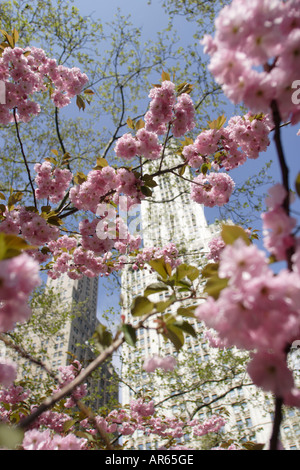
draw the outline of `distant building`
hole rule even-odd
[[[59,294],[62,309],[69,309],[71,313],[66,321],[55,335],[46,338],[30,331],[30,326],[28,331],[35,346],[38,351],[44,350],[43,364],[50,370],[56,372],[60,366],[66,366],[76,359],[85,367],[96,357],[90,346],[89,342],[95,331],[98,323],[97,316],[98,278],[92,278],[84,277],[78,280],[71,280],[65,273],[57,279],[53,280],[48,278],[45,290],[50,289],[54,296]],[[118,400],[118,385],[115,371],[111,362],[105,362],[87,381],[90,399],[89,405],[95,410],[103,406],[107,406],[114,400]],[[45,370],[27,360],[25,362],[26,368],[19,367],[19,379],[28,377],[43,380],[47,374]]]
[[[210,347],[202,332],[203,328],[195,321],[191,322],[199,334],[197,339],[187,335],[185,345],[177,355],[170,341],[166,342],[155,331],[155,323],[149,322],[148,328],[139,330],[136,349],[125,344],[123,351],[124,364],[123,368],[124,376],[130,373],[130,382],[122,386],[122,406],[127,405],[138,394],[151,397],[151,390],[155,390],[156,402],[163,403],[160,409],[163,414],[188,417],[195,407],[196,402],[209,405],[200,407],[196,417],[203,420],[216,413],[226,411],[227,431],[238,433],[239,429],[243,430],[245,440],[261,443],[268,443],[272,426],[271,403],[268,410],[265,396],[254,387],[238,387],[238,379],[218,385],[218,376],[212,386],[191,389],[190,393],[183,394],[181,399],[172,384],[176,380],[171,378],[168,390],[164,387],[162,379],[158,378],[154,384],[153,377],[141,369],[145,358],[158,354],[163,356],[171,354],[179,358],[194,358],[198,363],[205,364],[213,361],[216,355],[216,349]],[[221,230],[217,224],[207,225],[203,207],[190,199],[190,176],[188,170],[184,173],[185,179],[180,179],[170,172],[157,178],[158,185],[153,190],[153,195],[141,204],[141,233],[144,247],[161,247],[173,241],[182,255],[183,262],[201,268],[201,261],[208,251],[208,242]],[[157,281],[157,276],[148,270],[133,270],[129,265],[123,270],[121,280],[123,305],[122,312],[126,320],[136,323],[136,319],[131,316],[130,309],[133,299],[138,295],[143,295],[144,289],[151,283]],[[287,449],[300,448],[300,432],[298,411],[290,410],[290,414],[294,413],[293,423],[284,425],[282,437],[283,444]],[[136,449],[154,449],[161,444],[161,440],[138,430],[130,440],[126,435],[127,446]],[[194,371],[182,365],[176,374],[191,385],[197,381]],[[199,449],[199,443],[191,441],[188,434],[177,440],[179,444]],[[153,294],[150,298],[155,302],[168,299],[169,293]],[[167,390],[172,392],[177,399],[165,401]],[[171,305],[166,312],[171,314],[176,312],[178,306]],[[177,159],[169,155],[165,158],[172,159],[175,167]],[[191,303],[199,305],[199,299]],[[225,393],[224,399],[218,399]]]

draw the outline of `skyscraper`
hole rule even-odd
[[[97,314],[98,284],[98,278],[83,277],[77,280],[70,279],[67,274],[63,274],[57,279],[47,278],[46,291],[54,299],[53,316],[51,311],[47,312],[49,321],[55,325],[51,334],[51,328],[43,335],[42,327],[38,330],[29,323],[27,330],[27,334],[30,339],[30,343],[33,348],[32,356],[35,357],[35,351],[46,369],[28,360],[20,359],[19,375],[18,379],[38,380],[43,385],[47,375],[46,368],[56,374],[61,366],[66,366],[76,360],[84,367],[96,357],[89,342],[95,332],[98,323]],[[100,407],[109,405],[113,402],[118,400],[118,386],[115,372],[112,363],[108,362],[99,367],[92,377],[88,378],[87,382],[89,403],[95,411]]]
[[[192,326],[199,332],[196,340],[187,334],[184,347],[177,353],[170,341],[165,341],[157,333],[155,323],[149,322],[147,328],[139,329],[136,349],[125,345],[123,349],[124,364],[123,369],[125,379],[122,388],[122,404],[126,405],[134,398],[139,396],[155,398],[155,402],[160,404],[161,413],[204,420],[213,414],[226,412],[228,424],[225,426],[230,436],[237,437],[242,431],[244,440],[267,443],[271,432],[272,418],[270,411],[273,403],[261,393],[245,379],[245,370],[235,365],[235,354],[240,355],[238,351],[221,352],[216,348],[211,347],[204,333],[205,327],[191,319]],[[182,178],[174,173],[166,173],[158,178],[151,197],[141,203],[141,221],[143,246],[147,248],[152,247],[162,247],[171,242],[176,245],[184,262],[199,268],[208,250],[208,242],[221,230],[217,224],[207,225],[203,207],[190,199],[190,175],[187,169]],[[129,264],[122,273],[121,281],[123,302],[122,313],[126,320],[136,323],[130,312],[133,299],[138,295],[142,295],[146,287],[157,280],[156,274],[146,270],[134,270]],[[173,378],[165,379],[163,374],[147,374],[143,369],[144,359],[155,355],[174,355],[179,362]],[[128,442],[127,446],[140,449],[152,449],[162,443],[138,430]],[[286,425],[289,432],[289,439],[283,434],[282,439],[287,448],[300,447],[300,429],[296,430],[294,423]],[[153,294],[152,301],[168,300],[169,292]],[[190,436],[184,435],[178,441],[194,448],[195,442],[187,442]],[[173,163],[174,168],[180,160],[167,154],[168,164]],[[175,314],[179,305],[171,305],[165,313]],[[220,354],[224,354],[224,367],[220,368]],[[199,304],[199,300],[190,299],[188,304]],[[197,365],[201,367],[200,372],[196,372]],[[151,162],[152,170],[156,163]],[[201,284],[198,291],[201,296]],[[197,443],[196,448],[203,444]],[[297,412],[290,410],[296,416]]]

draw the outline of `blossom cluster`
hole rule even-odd
[[[17,322],[23,322],[27,320],[32,312],[28,304],[30,295],[35,288],[40,285],[41,281],[39,274],[39,264],[30,256],[25,253],[21,253],[20,255],[0,261],[0,332],[5,332],[11,330]]]
[[[14,386],[16,385],[12,385],[5,389],[0,389],[0,400],[1,404],[9,404],[14,405],[21,402],[26,401],[30,395],[30,391],[26,390],[20,385]],[[9,416],[9,412],[6,407],[1,407],[1,417],[4,421],[8,421]]]
[[[234,116],[230,118],[226,127],[207,129],[201,132],[196,138],[192,144],[184,146],[182,153],[191,168],[197,168],[202,166],[202,164],[210,162],[215,170],[223,168],[228,171],[233,169],[241,165],[246,162],[247,158],[254,159],[258,158],[259,154],[265,151],[270,143],[269,134],[271,129],[270,118],[266,115],[251,115],[251,112],[243,116]]]
[[[88,447],[86,439],[76,437],[73,433],[65,434],[64,427],[64,423],[70,419],[68,415],[50,410],[42,413],[34,422],[30,428],[24,434],[22,445],[22,450],[84,450]],[[2,422],[9,423],[19,405],[25,403],[30,397],[30,392],[21,386],[12,385],[8,388],[0,390],[0,414]],[[35,405],[31,408],[34,412]],[[21,412],[20,418],[24,417]]]
[[[247,244],[243,239],[238,239],[231,245],[227,245],[221,250],[218,273],[219,277],[228,280],[227,287],[223,289],[217,299],[208,296],[207,301],[198,307],[195,314],[200,321],[205,321],[206,325],[216,331],[223,345],[230,347],[235,346],[252,352],[252,359],[247,370],[255,384],[284,398],[288,405],[292,393],[296,402],[293,376],[287,365],[285,355],[287,346],[300,336],[299,287],[300,283],[299,274],[295,268],[291,271],[283,270],[275,274],[269,265],[266,253],[258,248],[253,244]]]
[[[45,430],[38,430],[34,429],[25,432],[24,438],[22,444],[22,449],[26,451],[36,451],[41,450],[45,451],[54,450],[58,450],[62,451],[69,450],[87,450],[87,440],[83,438],[79,438],[72,434],[71,433],[65,436],[58,434],[53,434],[49,429]]]
[[[151,89],[149,94],[150,102],[149,109],[145,116],[146,129],[160,135],[167,133],[168,125],[172,124],[175,129],[177,136],[181,135],[181,128],[184,129],[183,134],[190,128],[191,130],[194,126],[194,120],[193,122],[194,112],[193,105],[188,94],[179,95],[178,101],[176,95],[176,88],[174,83],[169,80],[164,80],[161,85],[156,86]]]
[[[82,221],[81,225],[82,237],[69,237],[65,235],[48,243],[48,248],[53,257],[53,261],[51,267],[48,272],[49,277],[56,279],[63,273],[67,273],[70,278],[75,279],[79,279],[85,276],[91,277],[107,275],[113,272],[117,272],[124,268],[125,265],[131,264],[133,270],[143,269],[149,260],[162,258],[173,268],[179,265],[182,262],[178,256],[178,250],[173,243],[169,243],[165,246],[161,248],[147,247],[137,250],[140,246],[140,235],[134,236],[127,232],[126,238],[122,240],[116,239],[109,239],[99,240],[95,234],[96,222]],[[99,250],[104,250],[104,247],[110,247],[115,249],[117,253],[116,257],[113,256],[113,251],[105,251],[99,254]],[[128,253],[124,254],[124,249],[128,250]]]
[[[58,238],[60,234],[59,228],[48,223],[47,220],[36,211],[22,206],[15,206],[14,210],[9,211],[7,208],[4,214],[4,220],[1,221],[0,228],[0,232],[3,232],[7,234],[19,235],[31,245],[36,247],[40,247],[49,242]]]
[[[162,369],[164,371],[173,371],[176,364],[176,359],[172,356],[167,356],[163,357],[156,355],[146,358],[143,365],[143,369],[147,372],[153,372],[158,368]]]
[[[37,199],[49,199],[50,202],[55,204],[62,200],[69,185],[72,179],[72,173],[67,169],[61,169],[57,167],[53,168],[50,162],[44,161],[42,164],[40,163],[35,164],[34,169],[37,174],[35,181],[37,185],[37,189],[35,190],[35,194]]]
[[[140,398],[130,402],[129,409],[119,409],[111,411],[106,418],[101,417],[97,418],[99,424],[105,432],[118,432],[125,436],[129,436],[138,430],[143,432],[148,435],[153,434],[160,436],[162,438],[181,438],[186,432],[188,426],[195,436],[201,436],[213,432],[218,432],[226,424],[222,417],[214,415],[202,423],[197,419],[187,420],[176,417],[172,417],[155,414],[155,407],[152,400],[147,402]]]
[[[300,121],[300,105],[293,103],[292,96],[293,91],[292,86],[293,82],[299,79],[299,47],[300,35],[299,12],[300,5],[299,0],[289,0],[285,2],[278,0],[234,0],[222,9],[216,20],[216,32],[214,38],[208,34],[203,40],[205,51],[211,58],[209,68],[215,79],[222,87],[224,92],[233,103],[243,102],[246,107],[254,112],[269,112],[272,101],[276,100],[282,120],[290,120],[294,124]]]
[[[193,426],[193,434],[196,436],[202,436],[207,434],[211,432],[219,432],[226,423],[223,417],[215,415],[209,419],[202,423],[197,419],[195,419],[189,422],[189,426]]]
[[[220,416],[214,415],[202,422],[195,418],[186,420],[178,417],[171,417],[157,414],[154,401],[138,398],[131,401],[127,407],[115,409],[109,412],[106,417],[97,414],[93,420],[86,418],[80,419],[77,424],[87,436],[95,436],[99,428],[105,433],[118,433],[124,436],[131,436],[137,430],[142,432],[146,435],[153,434],[167,439],[174,438],[181,438],[186,432],[187,428],[191,429],[194,436],[202,436],[211,432],[215,433],[221,430],[225,423],[224,419]],[[25,432],[21,448],[25,450],[86,450],[90,448],[88,438],[80,438],[75,435],[73,426],[66,432],[64,424],[71,419],[68,414],[49,410],[42,413],[32,424],[30,428]],[[15,412],[18,404],[27,402],[31,394],[20,386],[11,386],[8,390],[0,390],[0,410],[1,420],[8,423]],[[73,366],[63,368],[62,373],[65,383],[69,383],[77,372],[78,367],[74,362]],[[70,407],[75,407],[75,401],[69,403]],[[176,445],[173,449],[180,449]]]
[[[266,199],[266,202],[268,210],[262,214],[262,218],[264,234],[264,247],[279,261],[286,260],[288,250],[295,247],[295,238],[292,233],[292,232],[296,225],[296,219],[287,214],[283,206],[284,201],[286,198],[291,199],[282,185],[278,183],[269,189],[269,194]]]
[[[60,379],[59,388],[55,392],[63,388],[72,382],[80,372],[82,369],[82,365],[78,360],[74,360],[69,366],[63,366],[59,367]],[[75,388],[72,392],[72,395],[66,400],[65,407],[70,408],[76,406],[76,401],[82,399],[87,393],[87,385],[84,383]]]
[[[100,203],[111,200],[116,203],[118,203],[120,195],[128,196],[128,210],[132,204],[133,205],[141,202],[141,200],[145,197],[141,191],[142,181],[132,172],[124,168],[120,168],[116,170],[109,166],[108,166],[100,170],[93,170],[88,173],[86,181],[71,188],[70,191],[70,200],[76,208],[97,213],[97,210]]]
[[[160,248],[156,247],[146,247],[141,250],[136,256],[135,261],[132,267],[135,270],[139,269],[144,267],[147,262],[153,259],[163,259],[166,263],[170,265],[172,269],[176,268],[182,262],[179,256],[179,252],[177,247],[173,242],[169,242],[164,246]]]
[[[6,47],[0,59],[0,78],[5,84],[6,95],[5,104],[0,104],[0,122],[3,124],[8,124],[13,121],[13,117],[10,111],[17,108],[17,120],[27,122],[33,117],[39,114],[40,110],[40,105],[35,101],[32,98],[35,93],[47,91],[50,80],[52,89],[51,98],[56,107],[63,107],[69,104],[72,98],[80,93],[88,80],[88,77],[76,67],[70,68],[57,64],[56,60],[48,57],[43,50],[35,47],[22,49],[18,47],[13,48]]]
[[[0,384],[1,384],[5,387],[9,387],[14,381],[15,380],[17,375],[16,370],[16,365],[9,360],[5,359],[0,359]]]
[[[145,115],[145,127],[138,130],[135,136],[129,133],[127,133],[117,140],[115,147],[115,152],[118,157],[129,160],[137,156],[142,156],[148,160],[155,160],[160,158],[163,146],[159,143],[158,136],[166,133],[169,125],[172,130],[174,137],[180,137],[195,127],[195,116],[194,105],[192,100],[188,93],[182,93],[177,96],[175,84],[168,80],[164,80],[161,85],[158,85],[151,89],[149,94],[150,102],[149,109]]]
[[[209,250],[210,250],[206,257],[207,257],[208,260],[211,260],[215,262],[218,262],[220,258],[220,254],[225,247],[226,246],[221,236],[216,236],[210,240],[208,244]]]
[[[204,205],[208,207],[222,206],[228,202],[231,195],[234,189],[235,184],[232,178],[226,173],[220,173],[212,172],[206,175],[200,174],[195,178],[191,184],[191,199],[196,202]]]
[[[142,156],[147,159],[151,160],[155,160],[159,158],[162,150],[162,145],[159,143],[157,133],[149,131],[144,128],[138,130],[135,137],[129,133],[124,134],[122,137],[117,140],[115,147],[115,152],[118,157],[124,159],[129,160],[137,156]]]

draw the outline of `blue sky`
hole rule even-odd
[[[168,23],[168,19],[164,13],[159,0],[153,0],[149,7],[147,0],[112,0],[108,1],[82,0],[74,0],[74,5],[77,6],[82,14],[87,15],[92,13],[95,18],[100,18],[103,24],[112,20],[119,7],[124,16],[130,15],[132,23],[141,29],[144,40],[152,39],[156,33],[166,27]],[[261,154],[258,160],[249,161],[242,167],[230,173],[238,185],[252,174],[256,174],[268,161],[272,160],[271,174],[275,182],[281,182],[281,178],[274,144],[272,140],[267,152]],[[290,179],[292,188],[297,174],[300,170],[299,159],[299,148],[300,136],[295,135],[300,126],[286,127],[282,129],[282,136],[284,149],[290,172]],[[193,41],[193,35],[195,31],[184,17],[177,17],[174,22],[175,28],[182,39],[181,46]],[[120,296],[116,290],[113,296],[103,296],[104,290],[100,288],[99,311],[116,304]],[[216,209],[208,209],[205,211],[208,222],[213,222],[218,213]],[[300,198],[298,197],[292,209],[297,211],[300,215]],[[228,120],[232,112],[232,108],[229,104],[228,109]],[[261,225],[259,220],[254,228],[261,229]]]

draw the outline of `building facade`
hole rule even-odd
[[[183,417],[185,420],[195,418],[204,421],[212,415],[219,414],[226,417],[226,437],[246,442],[268,443],[272,425],[272,399],[257,391],[245,378],[245,369],[237,365],[239,355],[244,356],[238,351],[220,351],[216,348],[211,347],[205,333],[205,327],[194,320],[190,320],[198,334],[197,338],[187,335],[182,349],[178,354],[173,345],[157,334],[155,323],[149,323],[147,328],[138,329],[136,348],[125,345],[122,352],[124,360],[123,371],[126,385],[122,386],[122,403],[125,407],[133,399],[138,397],[153,398],[156,403],[160,403],[160,415]],[[152,196],[141,204],[141,233],[144,247],[162,247],[171,242],[176,245],[184,262],[199,268],[208,251],[208,242],[221,231],[219,225],[207,225],[203,207],[190,199],[190,184],[187,170],[182,179],[169,172],[157,180],[158,184],[153,190]],[[148,270],[133,270],[129,264],[123,272],[121,280],[124,318],[134,324],[138,322],[130,314],[133,299],[138,295],[142,295],[146,287],[157,280],[157,276]],[[288,410],[281,438],[285,448],[289,449],[300,448],[299,412],[293,410]],[[143,369],[143,363],[145,359],[154,355],[171,355],[176,357],[178,364],[171,376],[165,373],[148,374]],[[127,442],[128,448],[143,449],[153,449],[162,444],[161,440],[138,430]],[[176,439],[177,443],[194,449],[209,448],[213,447],[214,441],[196,438],[191,441],[191,434],[184,434]],[[164,292],[151,296],[152,301],[167,300],[170,293]],[[171,305],[166,313],[175,314],[178,306]],[[184,305],[199,304],[199,300],[190,300]],[[215,442],[219,445],[222,435],[215,437]],[[197,288],[200,296],[202,288],[200,284]],[[173,158],[174,167],[179,161]],[[224,367],[219,367],[223,359]]]
[[[51,326],[43,336],[42,328],[35,328],[29,324],[26,331],[29,338],[34,358],[36,353],[40,361],[45,367],[41,367],[28,359],[17,359],[20,363],[18,380],[33,380],[43,384],[47,384],[47,371],[57,373],[60,367],[68,365],[74,361],[79,361],[84,368],[96,357],[90,341],[97,327],[98,278],[83,277],[82,279],[74,280],[70,279],[67,274],[63,274],[59,278],[54,280],[48,277],[46,285],[46,293],[53,298],[53,317],[49,311],[47,312],[48,324],[52,321],[57,324],[51,333]],[[118,383],[114,368],[111,362],[107,362],[100,367],[87,380],[88,393],[86,399],[88,404],[95,411],[101,407],[109,407],[118,400]],[[44,313],[40,312],[42,319]]]

